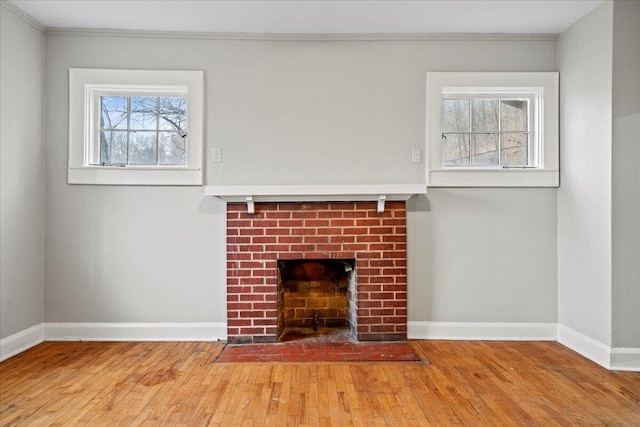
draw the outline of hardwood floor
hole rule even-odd
[[[146,342],[116,343],[44,343],[0,364],[0,426],[74,425],[227,426],[239,425],[256,426],[361,426],[486,425],[495,426],[596,425],[640,426],[640,373],[610,372],[554,342],[473,342],[411,341],[422,358],[432,362],[326,363],[249,363],[219,364],[213,363],[223,347],[223,343],[150,343]]]

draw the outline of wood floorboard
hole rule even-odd
[[[0,426],[242,426],[453,426],[545,426],[588,425],[640,426],[640,373],[608,371],[557,343],[551,342],[499,342],[411,341],[416,353],[431,364],[415,362],[234,363],[220,364],[214,362],[224,347],[223,343],[80,342],[76,343],[45,342],[0,364]]]

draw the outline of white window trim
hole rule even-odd
[[[558,72],[533,72],[529,73],[511,72],[489,73],[462,73],[427,73],[426,124],[427,150],[427,185],[431,187],[557,187],[559,183],[559,89]],[[443,167],[441,154],[442,144],[442,105],[443,93],[482,94],[483,92],[500,93],[524,93],[537,94],[538,103],[530,104],[536,118],[531,124],[531,131],[539,142],[534,152],[537,158],[535,168],[457,167]]]
[[[203,185],[203,168],[202,163],[204,132],[204,76],[202,71],[121,70],[91,69],[69,69],[69,149],[68,184],[141,185]],[[133,93],[187,92],[187,132],[188,136],[187,149],[187,163],[183,166],[161,165],[137,166],[106,166],[91,164],[94,154],[93,139],[96,113],[95,108],[96,98],[105,91],[125,93],[128,89]]]

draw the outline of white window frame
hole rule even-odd
[[[427,73],[426,123],[427,163],[427,185],[431,187],[559,187],[559,80],[557,72],[540,72],[522,73],[518,72],[474,73],[461,72],[439,73]],[[520,96],[529,98],[530,153],[534,158],[533,166],[524,168],[465,166],[443,166],[442,155],[442,102],[445,97],[479,98],[491,95],[499,97]]]
[[[202,71],[120,70],[70,68],[69,73],[69,151],[68,184],[141,185],[203,185],[204,93],[204,76]],[[100,96],[115,94],[122,96],[164,96],[174,94],[186,95],[187,113],[186,165],[101,165],[96,161],[99,151],[99,108]]]

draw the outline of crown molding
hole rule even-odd
[[[45,30],[46,35],[75,36],[121,37],[163,38],[186,39],[231,40],[264,41],[558,41],[559,34],[484,34],[462,33],[385,33],[369,34],[351,33],[333,34],[273,33],[227,33],[205,32],[182,32],[108,29],[70,28],[56,28],[50,27]]]
[[[46,33],[47,28],[37,20],[28,14],[8,0],[0,0],[0,6],[6,9],[42,33]]]

